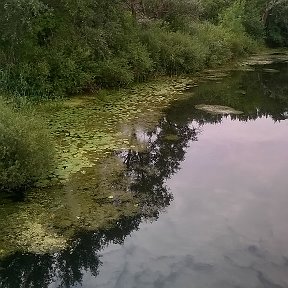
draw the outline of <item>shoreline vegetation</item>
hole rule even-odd
[[[24,195],[31,203],[7,204],[8,209],[1,207],[3,235],[0,257],[18,250],[42,253],[65,246],[72,235],[84,227],[101,228],[130,212],[134,214],[140,213],[141,202],[149,201],[122,193],[128,186],[121,167],[117,171],[117,164],[111,154],[116,152],[121,155],[121,151],[145,151],[145,141],[138,143],[135,134],[139,121],[147,121],[145,129],[149,130],[162,114],[161,110],[178,97],[184,90],[198,84],[193,79],[203,71],[208,72],[208,76],[220,80],[226,72],[209,76],[208,71],[259,51],[265,51],[265,42],[273,46],[287,47],[287,1],[280,1],[210,0],[144,0],[140,1],[104,0],[63,1],[41,0],[4,0],[0,4],[0,95],[0,164],[0,195]],[[103,157],[111,157],[113,165],[102,164]],[[11,231],[17,236],[13,239],[5,238]],[[178,136],[169,135],[170,142],[176,141]],[[104,187],[96,186],[104,181],[108,184]],[[115,189],[115,176],[120,186]],[[95,215],[88,214],[94,209],[98,211]],[[84,185],[94,175],[90,185]],[[145,211],[149,215],[153,215],[154,211]],[[128,122],[134,124],[127,130]],[[90,95],[74,97],[70,95]]]
[[[31,103],[46,100],[54,101],[57,110],[57,100],[74,95],[96,95],[100,107],[110,94],[109,89],[115,89],[116,93],[111,92],[116,98],[119,87],[133,89],[133,85],[163,76],[194,75],[206,69],[213,69],[265,48],[265,41],[276,46],[285,46],[288,26],[284,11],[287,11],[287,1],[272,1],[260,0],[254,1],[236,0],[232,1],[220,0],[203,0],[199,1],[187,0],[161,0],[101,1],[85,0],[80,2],[43,0],[23,1],[7,0],[0,3],[0,89],[2,112],[1,124],[0,187],[1,191],[24,189],[44,175],[41,171],[50,171],[52,157],[48,156],[53,154],[53,144],[42,145],[41,138],[49,144],[49,133],[38,116],[34,120]],[[83,163],[88,163],[82,159],[77,159]],[[33,153],[35,161],[30,159]],[[266,14],[263,21],[263,10]]]
[[[41,115],[44,126],[48,125],[55,148],[55,159],[56,165],[47,179],[37,182],[37,187],[28,189],[24,196],[25,201],[12,201],[2,196],[0,210],[0,223],[1,233],[0,258],[3,259],[16,252],[42,254],[53,253],[65,249],[70,246],[81,231],[95,231],[109,229],[117,226],[118,220],[133,217],[150,221],[157,219],[159,213],[168,206],[173,197],[166,189],[155,190],[155,183],[161,183],[178,169],[176,164],[170,163],[174,169],[167,168],[168,175],[156,169],[164,159],[169,159],[170,152],[174,156],[174,144],[183,141],[182,137],[188,140],[196,136],[199,131],[195,128],[180,134],[175,134],[171,131],[158,136],[157,141],[167,142],[166,153],[157,150],[158,144],[150,140],[157,134],[156,126],[163,114],[163,109],[178,99],[185,99],[185,90],[200,86],[202,82],[216,82],[230,76],[233,70],[254,71],[253,65],[272,63],[278,59],[288,60],[288,54],[276,53],[276,52],[249,57],[233,66],[229,65],[212,70],[207,70],[196,77],[181,77],[163,78],[144,84],[139,84],[131,88],[114,91],[108,90],[99,99],[99,95],[79,96],[57,101],[40,102],[32,105],[36,116]],[[158,160],[153,159],[154,167],[142,161],[149,156],[151,149]],[[126,168],[130,167],[145,177],[136,181]],[[191,91],[186,96],[191,97]],[[141,162],[139,167],[138,156]],[[152,138],[146,137],[151,134]]]
[[[18,1],[14,0],[5,0],[0,3],[0,92],[19,98],[37,99],[55,99],[75,94],[92,93],[102,88],[115,87],[126,87],[136,82],[142,82],[149,79],[154,75],[169,75],[192,74],[207,68],[213,68],[244,55],[248,55],[263,47],[265,42],[275,46],[286,46],[288,29],[287,16],[287,0],[258,0],[254,1],[238,0],[229,1],[225,0],[112,0],[55,1],[49,0]]]

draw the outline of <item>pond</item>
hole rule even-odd
[[[1,205],[1,215],[13,215],[19,220],[0,224],[2,231],[10,231],[10,238],[3,232],[1,243],[13,243],[12,248],[0,260],[0,286],[4,288],[33,287],[48,287],[159,288],[163,287],[200,288],[283,288],[288,287],[288,208],[288,57],[284,53],[252,58],[244,65],[231,70],[209,71],[197,81],[184,81],[178,94],[171,97],[170,103],[160,103],[158,115],[153,109],[141,120],[124,123],[109,122],[117,134],[121,130],[130,139],[109,138],[114,147],[93,166],[86,168],[81,166],[67,184],[59,183],[52,188],[47,188],[38,198],[31,192],[25,200],[15,203],[6,202]],[[44,221],[53,223],[54,231],[58,236],[48,238],[41,235]],[[53,249],[49,250],[39,244],[37,249],[29,244],[28,237],[32,242],[45,240]],[[22,227],[19,223],[29,216],[38,220]],[[33,230],[27,235],[22,231],[21,237],[17,234],[18,224],[26,231]],[[101,152],[92,150],[87,155],[93,158]],[[26,235],[25,241],[12,242],[14,237],[21,239]],[[44,213],[48,208],[52,218]],[[119,140],[123,149],[117,149]],[[13,226],[15,230],[9,230],[6,226]],[[24,217],[19,211],[26,211]],[[26,250],[20,247],[24,242]],[[28,204],[33,203],[33,209]]]

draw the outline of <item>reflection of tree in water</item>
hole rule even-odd
[[[195,105],[201,104],[230,106],[237,110],[245,112],[240,115],[233,115],[229,116],[233,120],[247,121],[251,120],[255,120],[260,117],[270,117],[276,121],[287,119],[288,103],[288,67],[287,63],[277,63],[263,66],[255,66],[255,71],[246,72],[236,71],[231,73],[231,77],[225,78],[220,82],[209,81],[200,85],[200,86],[193,90],[196,96],[174,104],[174,108],[180,115],[190,115],[190,121],[196,121],[202,125],[206,123],[221,123],[223,115],[214,115],[195,109]],[[278,69],[282,73],[277,73]]]
[[[122,244],[126,236],[130,234],[132,230],[137,229],[141,221],[141,216],[120,219],[115,226],[108,230],[80,233],[71,246],[63,251],[53,254],[40,255],[30,254],[18,254],[8,257],[1,263],[0,270],[0,286],[9,288],[34,287],[44,288],[54,281],[56,281],[56,287],[69,287],[82,282],[83,271],[88,271],[95,276],[98,274],[98,269],[101,264],[98,252],[110,242]]]
[[[162,208],[167,207],[174,196],[168,191],[165,185],[165,180],[172,176],[179,168],[180,164],[184,159],[186,149],[188,145],[189,141],[196,141],[197,137],[198,129],[189,126],[188,122],[179,125],[167,116],[162,118],[157,127],[145,135],[145,141],[148,149],[142,152],[131,150],[120,154],[120,155],[127,167],[126,171],[127,175],[131,180],[131,190],[139,196],[140,194],[141,204],[145,214],[150,216],[157,217]],[[134,131],[133,139],[140,136]]]
[[[87,232],[82,232],[77,235],[71,246],[63,251],[52,254],[39,255],[33,254],[14,254],[0,262],[0,286],[9,288],[20,287],[47,287],[53,282],[57,283],[53,287],[70,287],[82,281],[84,271],[89,271],[92,275],[96,276],[101,262],[99,258],[99,252],[111,242],[121,244],[124,240],[133,230],[137,230],[143,218],[153,219],[157,219],[161,210],[168,206],[174,197],[167,189],[164,181],[179,169],[180,162],[184,160],[185,150],[190,140],[195,142],[198,130],[189,126],[189,121],[179,124],[168,116],[162,118],[157,127],[153,130],[145,134],[147,150],[139,152],[131,151],[124,152],[119,155],[127,168],[124,177],[129,178],[131,184],[128,190],[137,196],[142,213],[132,217],[124,217],[105,230]],[[133,136],[137,138],[135,132]]]

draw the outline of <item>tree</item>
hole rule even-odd
[[[268,0],[270,1],[265,0],[266,3],[262,17],[262,20],[265,27],[266,27],[268,16],[269,18],[269,14],[271,15],[272,10],[273,10],[277,7],[281,6],[286,5],[288,4],[288,1],[286,0]]]
[[[288,0],[274,0],[267,2],[265,8],[262,18],[263,24],[266,30],[266,36],[268,44],[275,46],[288,46],[288,16],[287,18],[288,12]]]

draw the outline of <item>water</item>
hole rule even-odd
[[[288,211],[288,180],[287,176],[288,160],[288,62],[252,66],[254,71],[232,71],[224,78],[207,80],[186,92],[186,97],[172,104],[165,112],[157,127],[146,133],[138,127],[134,137],[148,141],[148,151],[138,152],[128,150],[117,155],[126,165],[126,175],[130,180],[131,191],[143,196],[143,214],[121,218],[113,228],[96,231],[80,231],[70,248],[54,254],[37,255],[32,253],[11,255],[2,261],[0,271],[0,287],[49,287],[158,288],[164,287],[199,288],[283,288],[288,287],[288,231],[287,227]],[[223,105],[245,112],[240,115],[214,115],[195,109],[197,104]]]

